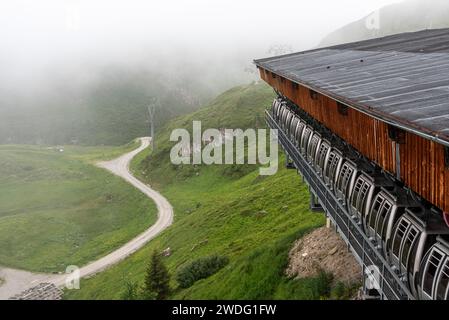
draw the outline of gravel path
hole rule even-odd
[[[105,169],[122,178],[145,194],[155,202],[158,210],[158,220],[148,229],[118,249],[103,257],[80,268],[80,274],[81,278],[89,276],[102,271],[112,265],[117,263],[130,255],[139,249],[155,237],[172,224],[173,220],[173,209],[169,202],[160,194],[133,176],[129,169],[129,165],[133,157],[149,146],[151,138],[147,137],[139,138],[141,142],[140,147],[113,160],[97,163],[98,166]],[[0,299],[6,299],[21,292],[38,285],[43,282],[53,283],[59,287],[65,285],[65,275],[43,274],[33,273],[25,271],[0,267],[0,277],[5,281],[0,287]]]

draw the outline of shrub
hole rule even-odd
[[[358,291],[361,285],[360,283],[346,284],[340,281],[335,284],[331,291],[330,298],[336,300],[348,300],[352,298],[357,295],[357,291]]]
[[[317,293],[318,294],[319,294],[321,298],[327,298],[330,296],[331,292],[331,288],[333,280],[333,274],[322,271],[321,270],[316,278],[316,285],[315,289]]]
[[[121,295],[121,300],[137,300],[138,298],[138,284],[130,281],[126,281],[125,284],[125,288]]]
[[[227,264],[228,264],[229,260],[227,257],[217,256],[213,256],[200,258],[192,262],[181,269],[177,274],[176,278],[180,287],[183,288],[187,288],[193,285],[197,281],[209,277],[217,272]]]
[[[314,277],[295,279],[291,279],[284,277],[280,279],[279,284],[274,295],[274,299],[281,300],[317,300],[328,299],[331,292],[332,281],[333,277],[332,274],[321,271],[318,275]]]

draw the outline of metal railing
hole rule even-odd
[[[364,286],[365,288],[367,279],[374,282],[374,287],[379,293],[381,299],[396,300],[414,300],[412,293],[400,279],[390,266],[381,253],[369,239],[361,228],[348,212],[345,204],[338,200],[337,198],[300,152],[294,143],[289,139],[280,126],[273,118],[268,110],[266,113],[266,120],[267,124],[270,128],[278,130],[278,138],[282,147],[310,187],[311,191],[316,195],[327,216],[331,219],[337,230],[355,257],[358,262],[362,267]]]

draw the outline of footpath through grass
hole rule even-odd
[[[67,265],[82,265],[99,258],[119,247],[150,226],[156,219],[156,208],[152,201],[120,178],[94,166],[95,161],[111,159],[139,145],[134,142],[122,147],[84,147],[66,146],[61,148],[11,145],[0,145],[0,265],[10,267],[43,272],[64,271]]]

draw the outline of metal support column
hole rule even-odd
[[[324,212],[324,210],[320,203],[319,202],[318,198],[313,192],[309,186],[310,198],[310,209],[313,211],[320,212]]]

